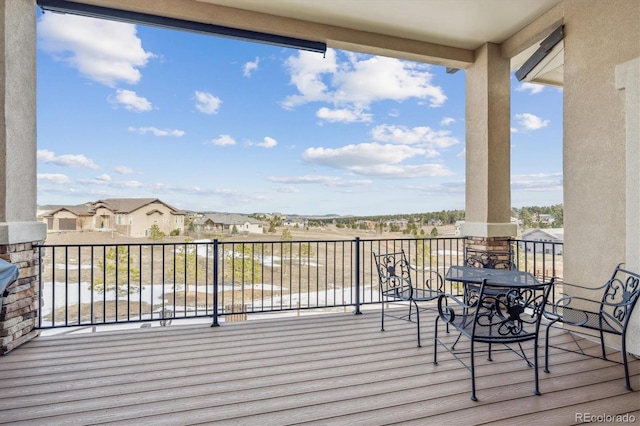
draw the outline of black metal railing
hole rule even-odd
[[[63,327],[208,317],[217,325],[220,317],[228,321],[243,319],[249,314],[336,308],[352,308],[357,315],[363,306],[379,302],[378,278],[372,254],[404,250],[413,267],[414,283],[424,282],[432,270],[444,274],[449,266],[463,264],[464,238],[355,239],[351,240],[248,242],[226,242],[215,240],[204,242],[80,245],[38,245],[41,262],[40,281],[41,306],[38,324],[39,328]],[[547,265],[551,266],[550,274],[556,274],[557,262],[527,250],[530,242],[513,241],[517,265],[522,269],[547,276]]]

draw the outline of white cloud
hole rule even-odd
[[[132,132],[138,133],[142,135],[149,133],[153,134],[155,136],[167,136],[182,137],[185,133],[184,131],[175,129],[172,130],[168,129],[159,129],[155,127],[141,127],[137,128],[132,126],[127,129]]]
[[[197,103],[196,102],[196,107],[201,113],[212,115],[217,114],[219,109],[222,102],[219,98],[211,94],[211,93],[196,91],[195,95]]]
[[[236,141],[229,135],[224,134],[206,143],[207,144],[209,144],[219,146],[235,145]]]
[[[539,84],[535,84],[527,82],[525,82],[521,84],[514,90],[521,92],[529,91],[529,94],[536,94],[541,92],[544,88],[544,86]]]
[[[320,175],[303,175],[305,176],[283,177],[269,177],[266,179],[272,182],[295,184],[320,184],[333,187],[358,187],[368,185],[373,182],[370,180],[345,180],[339,177]],[[294,187],[289,186],[280,188],[291,189],[280,192],[300,192]]]
[[[259,58],[257,57],[256,56],[255,61],[245,63],[243,69],[243,76],[248,77],[250,77],[253,72],[254,71],[258,69],[259,63]]]
[[[114,87],[118,83],[135,84],[139,82],[141,78],[140,68],[144,67],[154,55],[144,50],[141,40],[137,37],[135,25],[107,20],[52,13],[44,13],[38,23],[39,45],[45,52],[75,68],[85,77],[110,87]]]
[[[135,173],[134,172],[134,170],[128,167],[124,166],[116,166],[114,169],[114,171],[120,174],[126,175]]]
[[[537,116],[533,114],[527,113],[520,114],[516,114],[515,117],[520,125],[522,127],[527,130],[537,130],[545,127],[549,124],[549,120],[544,120]]]
[[[431,66],[392,58],[346,53],[341,54],[347,59],[340,61],[335,50],[327,49],[326,59],[314,53],[301,51],[287,59],[286,65],[292,83],[299,93],[289,96],[282,102],[282,106],[288,109],[310,102],[326,102],[337,106],[348,105],[366,109],[371,103],[384,100],[394,100],[400,102],[412,98],[427,100],[432,107],[441,106],[447,99],[440,87],[432,84],[433,74],[427,71]]]
[[[86,179],[78,180],[78,183],[92,186],[97,185],[118,189],[133,189],[142,188],[146,186],[141,182],[133,180],[123,181],[116,181],[112,180],[110,176],[106,175],[100,175],[93,179]]]
[[[299,188],[297,188],[293,186],[284,186],[276,188],[276,191],[282,193],[298,193],[300,192]]]
[[[134,91],[122,89],[117,89],[115,97],[109,100],[113,103],[122,105],[126,109],[130,111],[139,112],[144,112],[151,111],[153,108],[152,104],[145,98],[137,95]]]
[[[56,184],[67,184],[71,183],[71,181],[66,175],[62,174],[48,174],[44,173],[42,174],[37,174],[37,180],[40,181],[45,181],[50,182]]]
[[[55,153],[47,150],[37,150],[37,161],[44,163],[53,164],[65,167],[75,167],[93,169],[99,169],[99,166],[95,164],[92,160],[81,154],[75,155],[68,154],[59,156],[56,156]]]
[[[457,138],[451,136],[451,132],[447,130],[441,130],[437,131],[430,128],[421,126],[412,128],[408,128],[403,126],[383,125],[379,125],[371,130],[371,134],[374,140],[381,142],[388,142],[398,144],[405,144],[412,145],[416,144],[420,146],[435,148],[446,148],[454,145],[460,142]]]
[[[268,177],[267,180],[274,182],[296,184],[332,184],[337,182],[341,179],[333,176],[313,175],[303,175],[305,176],[285,177]]]
[[[271,148],[276,146],[277,145],[277,141],[276,140],[268,136],[263,139],[263,142],[258,143],[255,145],[265,148]]]
[[[339,109],[331,109],[323,107],[316,112],[316,116],[321,119],[331,122],[342,122],[346,123],[359,122],[368,122],[372,121],[372,114],[364,113],[362,109],[349,109],[345,108]]]
[[[376,143],[364,143],[360,144],[354,144],[335,149],[331,148],[309,148],[305,150],[302,157],[305,161],[316,164],[326,165],[332,167],[346,169],[351,169],[358,167],[393,163],[397,163],[413,157],[425,154],[425,150],[420,148],[415,148],[404,145],[395,145],[387,144],[383,145]]]
[[[412,178],[430,176],[445,176],[453,173],[441,164],[426,164],[412,165],[399,163],[415,157],[426,157],[431,155],[431,151],[421,148],[401,145],[370,143],[364,143],[355,145],[348,145],[337,149],[325,148],[308,148],[303,154],[302,158],[306,162],[350,171],[358,175],[406,178]]]
[[[351,170],[354,172],[363,175],[392,178],[410,178],[431,177],[448,176],[454,174],[442,164],[434,163],[429,164],[415,165],[403,165],[395,164],[377,165],[366,168],[355,168]]]
[[[457,121],[453,118],[449,117],[445,117],[441,120],[440,125],[443,126],[447,126],[451,124],[456,122]]]
[[[563,173],[557,172],[559,173],[518,175],[513,175],[511,178],[511,187],[513,191],[539,192],[550,191],[562,191],[563,187]]]

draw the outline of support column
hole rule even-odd
[[[0,309],[0,353],[5,353],[37,335],[34,330],[39,304],[38,285],[38,256],[32,245],[46,239],[46,224],[36,221],[36,11],[36,0],[5,0],[0,3],[0,257],[20,267],[20,278],[5,290]]]
[[[462,235],[482,238],[503,240],[517,235],[517,225],[511,223],[510,164],[510,69],[509,60],[500,56],[500,46],[489,43],[476,50],[476,59],[473,65],[466,70],[466,193],[465,222],[462,227]]]
[[[625,214],[626,218],[625,267],[633,271],[640,271],[640,188],[638,184],[640,180],[640,57],[616,66],[615,70],[616,84],[616,89],[624,91],[626,136],[626,180],[625,184],[626,206]],[[626,333],[628,350],[636,354],[640,354],[640,309],[635,309],[633,313]]]

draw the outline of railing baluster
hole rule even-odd
[[[391,252],[404,248],[416,268],[412,273],[422,286],[429,269],[444,273],[448,267],[462,262],[464,238],[431,238],[363,239],[356,237],[350,240],[253,242],[223,243],[216,239],[203,243],[167,243],[37,246],[41,257],[39,283],[42,298],[40,314],[37,323],[39,328],[136,322],[213,316],[211,326],[220,326],[219,319],[233,313],[242,315],[266,312],[353,307],[353,314],[362,314],[362,306],[379,302],[377,273],[371,258],[371,252]],[[546,279],[550,273],[561,279],[559,268],[562,244],[517,240],[511,240],[518,266]],[[77,261],[78,272],[74,273],[70,266]],[[190,287],[195,288],[195,297],[190,297]],[[133,301],[139,304],[137,309],[130,307]],[[172,288],[173,300],[166,297]],[[178,290],[183,288],[184,295],[178,296]],[[122,310],[126,300],[126,314]]]
[[[218,280],[219,268],[219,242],[216,238],[213,241],[213,318],[212,327],[217,327],[220,325],[218,321],[219,312],[218,309],[218,288],[219,284]]]
[[[355,284],[355,309],[354,314],[358,315],[362,314],[360,310],[360,259],[361,255],[360,238],[356,237],[354,242],[355,250],[354,270]]]

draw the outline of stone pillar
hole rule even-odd
[[[13,284],[9,285],[3,294],[0,310],[0,354],[4,355],[16,347],[38,335],[39,331],[34,329],[37,325],[39,303],[38,278],[39,271],[38,250],[30,243],[0,246],[0,258],[9,262],[19,267],[20,274],[18,279]]]
[[[465,222],[462,227],[462,235],[488,238],[517,236],[517,226],[511,223],[510,162],[510,67],[509,60],[501,57],[499,45],[489,43],[477,49],[475,63],[466,70],[466,189]]]
[[[20,278],[4,291],[0,313],[0,353],[5,353],[37,335],[35,328],[39,304],[38,285],[38,256],[32,245],[44,240],[46,236],[46,225],[36,220],[36,0],[5,0],[0,3],[0,257],[20,267]]]
[[[468,236],[465,241],[466,245],[469,249],[486,251],[490,251],[507,252],[511,251],[510,241],[510,237],[476,237]],[[511,260],[509,259],[499,259],[502,260]]]

